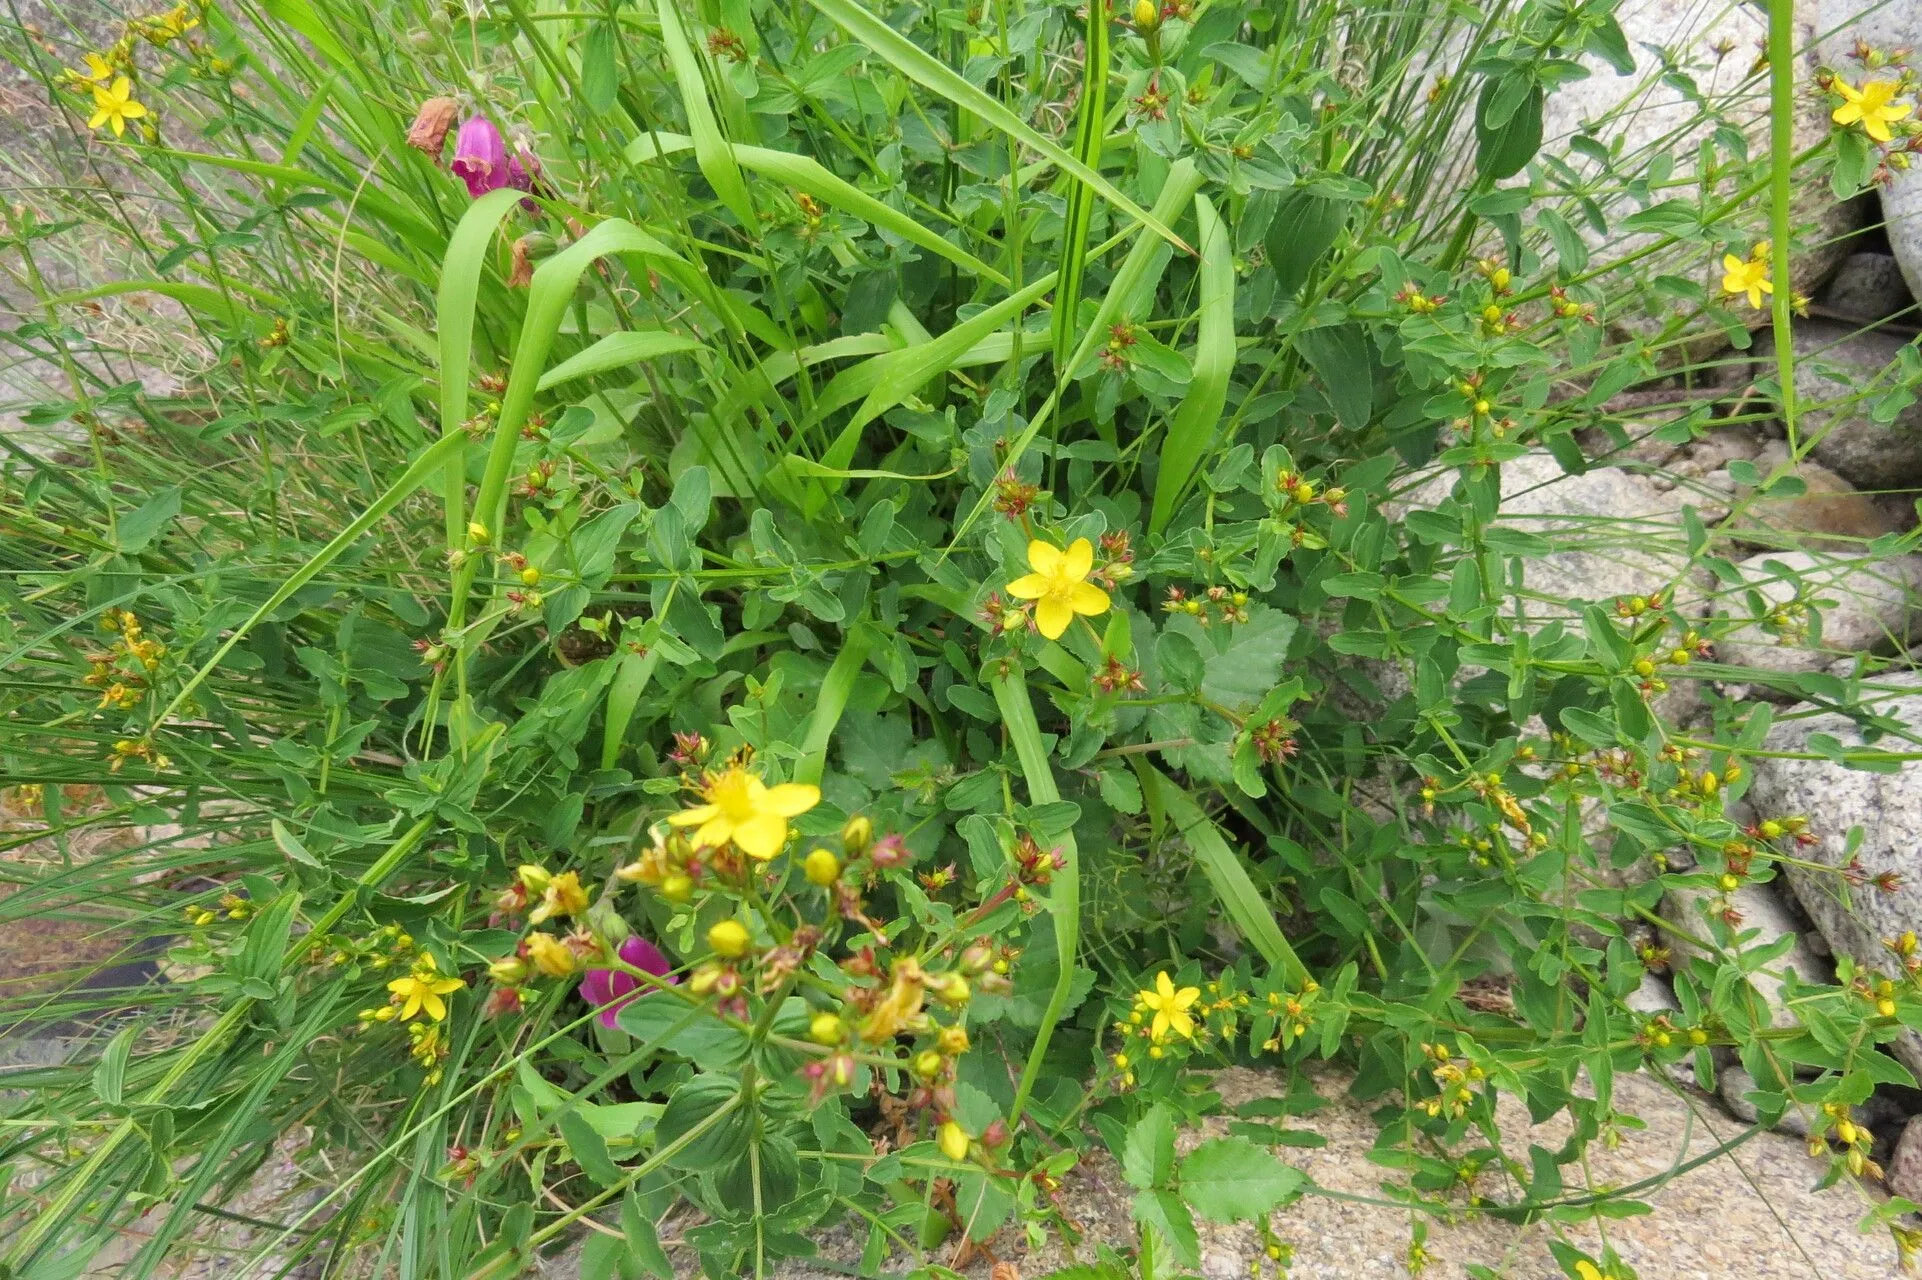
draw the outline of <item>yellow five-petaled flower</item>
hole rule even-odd
[[[699,826],[692,839],[696,847],[717,847],[731,841],[754,859],[771,860],[785,844],[789,835],[788,819],[809,811],[821,800],[819,787],[810,784],[788,783],[771,787],[739,765],[706,776],[701,791],[706,803],[670,816],[668,821],[675,826]]]
[[[132,97],[133,89],[131,81],[127,76],[120,76],[109,86],[95,84],[92,90],[95,110],[89,121],[89,128],[98,128],[104,124],[109,125],[116,137],[124,134],[128,120],[144,117],[148,114],[147,108]]]
[[[1725,254],[1722,264],[1725,273],[1722,282],[1723,292],[1731,298],[1746,295],[1752,309],[1762,309],[1762,295],[1774,293],[1774,286],[1769,277],[1769,264],[1770,242],[1765,240],[1755,244],[1749,259],[1745,261],[1732,254]]]
[[[1892,102],[1900,86],[1896,81],[1878,79],[1868,81],[1858,90],[1839,77],[1832,83],[1846,101],[1832,112],[1834,123],[1845,126],[1859,122],[1867,135],[1876,142],[1887,143],[1893,139],[1889,125],[1907,118],[1914,110],[1913,104]]]
[[[405,1022],[424,1010],[430,1019],[437,1022],[446,1018],[446,1006],[442,996],[465,986],[460,978],[440,975],[432,954],[423,953],[410,975],[388,982],[387,987],[397,998],[401,1006],[400,1019]]]
[[[1040,633],[1049,640],[1059,639],[1075,615],[1097,616],[1108,611],[1111,603],[1108,593],[1086,580],[1093,569],[1093,546],[1087,538],[1078,538],[1064,550],[1039,540],[1031,541],[1027,552],[1031,572],[1008,583],[1008,594],[1020,599],[1037,601],[1035,619]]]
[[[1156,975],[1154,989],[1138,992],[1138,1000],[1154,1014],[1150,1029],[1151,1039],[1159,1043],[1171,1029],[1184,1038],[1192,1039],[1194,1034],[1194,1021],[1189,1011],[1201,994],[1198,987],[1175,988],[1170,977],[1164,970]]]

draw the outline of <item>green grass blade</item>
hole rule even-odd
[[[614,767],[640,697],[648,685],[659,662],[659,650],[650,647],[645,653],[628,652],[624,654],[609,689],[600,766],[605,771]]]
[[[447,457],[463,443],[460,432],[451,437],[442,438],[423,451],[392,485],[317,553],[287,577],[275,591],[233,631],[208,660],[200,666],[184,684],[154,721],[155,731],[168,722],[208,676],[260,621],[276,610],[356,542],[381,519],[443,467]]]
[[[1217,827],[1187,792],[1152,767],[1138,761],[1138,771],[1145,780],[1152,778],[1162,807],[1189,847],[1231,919],[1249,943],[1290,983],[1297,984],[1310,975],[1279,928],[1270,908],[1238,856]]]
[[[1158,218],[1138,206],[1112,184],[1037,131],[995,99],[852,0],[811,0],[817,9],[882,58],[892,69],[1010,136],[1099,193],[1115,207],[1185,252],[1193,249]]]
[[[469,207],[449,240],[436,301],[436,327],[439,350],[439,392],[440,428],[443,438],[459,436],[464,440],[472,370],[472,338],[480,281],[488,260],[488,248],[500,224],[516,204],[520,194],[508,188],[486,194]],[[464,546],[466,536],[464,447],[456,447],[449,457],[443,482],[443,504],[448,551]]]
[[[568,381],[666,355],[703,349],[703,344],[691,338],[661,330],[634,330],[608,334],[585,350],[555,365],[540,378],[536,389],[545,391]]]
[[[1017,1126],[1040,1071],[1054,1029],[1066,1012],[1079,944],[1081,914],[1078,849],[1071,831],[1061,834],[1059,852],[1064,860],[1049,885],[1049,908],[1053,919],[1059,972],[1036,1035],[1036,1041],[1021,1076],[1009,1116],[1009,1127]],[[992,683],[993,694],[1023,771],[1032,805],[1054,804],[1060,797],[1023,674],[1011,664]]]
[[[819,784],[825,771],[827,755],[833,732],[846,707],[868,652],[870,643],[868,628],[857,624],[848,631],[839,652],[823,680],[802,746],[804,756],[796,766],[793,777],[796,782]]]
[[[1195,195],[1199,239],[1201,243],[1199,320],[1192,379],[1170,425],[1161,451],[1149,528],[1151,534],[1164,528],[1193,477],[1199,461],[1214,442],[1235,361],[1234,303],[1234,263],[1228,230],[1205,195]]]
[[[1071,376],[1070,361],[1074,343],[1095,194],[1087,183],[1068,173],[1070,187],[1063,248],[1058,269],[1061,281],[1054,303],[1052,351],[1058,379],[1064,380]],[[1088,170],[1098,173],[1104,137],[1109,55],[1109,18],[1104,4],[1088,5],[1084,39],[1085,49],[1075,155]]]
[[[742,223],[743,231],[752,238],[760,232],[747,186],[729,145],[713,113],[697,55],[686,34],[674,0],[658,0],[655,6],[664,43],[687,119],[698,166],[719,197]]]

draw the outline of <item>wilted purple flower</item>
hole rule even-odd
[[[591,1005],[599,1007],[599,1017],[604,1026],[615,1030],[619,1009],[634,997],[642,982],[632,974],[621,970],[588,969],[580,985],[579,994]],[[628,937],[617,949],[620,959],[627,965],[653,975],[666,977],[674,967],[667,956],[655,945],[639,937]],[[640,994],[651,994],[651,988]]]
[[[449,169],[466,184],[471,196],[475,198],[508,185],[513,175],[503,137],[498,128],[485,116],[474,116],[463,123],[457,136],[455,154]]]

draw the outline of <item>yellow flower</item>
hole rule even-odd
[[[1592,1263],[1586,1260],[1578,1260],[1575,1264],[1575,1274],[1579,1280],[1606,1280],[1604,1274]]]
[[[528,936],[525,944],[528,956],[540,972],[551,977],[566,977],[576,969],[576,957],[572,950],[550,934],[536,931]]]
[[[104,124],[109,125],[116,136],[124,135],[127,120],[145,117],[148,113],[147,108],[132,98],[133,89],[129,77],[119,76],[110,86],[94,85],[93,92],[95,111],[89,121],[89,128],[97,128]]]
[[[569,871],[549,877],[542,893],[541,903],[529,915],[529,923],[538,924],[556,916],[575,916],[585,911],[588,901],[587,893],[580,884],[577,873]]]
[[[1040,540],[1031,541],[1028,550],[1030,573],[1007,584],[1009,594],[1019,599],[1037,601],[1036,622],[1042,635],[1051,640],[1061,637],[1075,614],[1094,616],[1107,612],[1111,603],[1107,592],[1086,581],[1093,567],[1093,546],[1087,538],[1079,538],[1063,550]]]
[[[1756,243],[1749,259],[1745,261],[1727,253],[1721,262],[1725,272],[1722,283],[1723,292],[1730,298],[1746,295],[1751,308],[1762,309],[1762,295],[1774,293],[1773,285],[1768,276],[1769,240]]]
[[[430,1019],[437,1022],[445,1018],[447,1008],[441,996],[464,987],[464,982],[457,977],[446,977],[438,973],[434,957],[424,952],[410,975],[388,982],[387,987],[401,1002],[400,1020],[407,1021],[424,1010]]]
[[[113,80],[115,74],[114,65],[100,54],[89,52],[84,57],[86,71],[72,70],[67,73],[75,83],[89,83],[105,85]]]
[[[760,779],[738,765],[705,778],[701,794],[709,802],[673,815],[667,821],[676,826],[699,826],[692,840],[697,847],[717,847],[730,841],[759,861],[773,858],[785,844],[789,833],[787,820],[808,811],[820,802],[820,788],[809,784],[786,783],[768,787]]]
[[[1184,1038],[1192,1039],[1194,1034],[1194,1020],[1188,1011],[1201,994],[1198,987],[1188,987],[1177,990],[1168,974],[1164,971],[1157,973],[1154,990],[1144,990],[1138,993],[1138,1001],[1155,1013],[1150,1030],[1151,1040],[1161,1041],[1171,1029]]]
[[[1900,87],[1894,80],[1873,80],[1866,82],[1859,91],[1838,77],[1833,84],[1845,100],[1843,105],[1834,109],[1832,118],[1836,124],[1845,126],[1859,122],[1870,138],[1881,143],[1890,142],[1892,137],[1889,125],[1907,118],[1913,111],[1913,104],[1891,102]]]

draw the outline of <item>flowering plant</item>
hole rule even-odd
[[[933,1275],[1066,1245],[1096,1278],[1200,1268],[1199,1217],[1242,1231],[1269,1276],[1294,1256],[1286,1211],[1318,1188],[1257,1113],[1194,1145],[1176,1135],[1219,1103],[1210,1071],[1334,1063],[1379,1116],[1414,1271],[1431,1257],[1426,1222],[1478,1215],[1567,1226],[1640,1211],[1639,1187],[1562,1192],[1591,1145],[1620,1139],[1617,1073],[1747,1074],[1770,1117],[1799,1108],[1816,1177],[1873,1178],[1888,1144],[1868,1116],[1906,1086],[1922,1014],[1922,950],[1905,927],[1807,973],[1743,914],[1787,878],[1820,904],[1897,901],[1903,882],[1826,815],[1756,789],[1776,761],[1891,770],[1915,758],[1863,682],[1906,660],[1866,655],[1848,676],[1804,660],[1839,603],[1812,574],[1753,581],[1743,548],[1795,549],[1755,511],[1780,508],[1825,432],[1797,418],[1795,318],[1830,238],[1791,220],[1790,180],[1847,194],[1904,168],[1919,136],[1910,74],[1873,50],[1799,88],[1831,132],[1770,162],[1791,121],[1741,115],[1805,61],[1782,42],[1750,72],[1691,44],[1662,63],[1686,103],[1688,146],[1609,146],[1555,109],[1586,60],[1640,57],[1608,6],[1038,5],[893,4],[301,5],[235,0],[131,15],[97,48],[26,32],[6,46],[81,138],[0,210],[0,249],[34,312],[5,335],[48,378],[5,462],[8,841],[0,924],[124,940],[87,970],[150,961],[154,981],[26,982],[0,998],[15,1022],[86,1027],[73,1063],[8,1077],[7,1148],[36,1169],[0,1202],[0,1273],[66,1275],[138,1219],[140,1275],[245,1221],[249,1266],[503,1278],[573,1248],[583,1276],[766,1275],[845,1228],[866,1274],[905,1256]],[[1692,450],[1779,407],[1788,462],[1575,519],[1528,504],[1558,483]],[[208,1216],[279,1143],[318,1190],[284,1217]],[[1113,1159],[1129,1189],[1130,1239],[1086,1242],[1071,1197]],[[1503,1098],[1575,1133],[1525,1166],[1503,1155]],[[1906,414],[1922,369],[1910,350],[1870,392],[1883,421]],[[1566,1276],[1627,1280],[1623,1259],[1556,1239]],[[1878,742],[1770,736],[1839,713]],[[1898,1196],[1870,1217],[1906,1253],[1918,1245]],[[1775,330],[1772,382],[1741,356],[1754,326]],[[1865,558],[1909,552],[1908,526],[1855,538]],[[1761,636],[1796,659],[1738,665]]]

